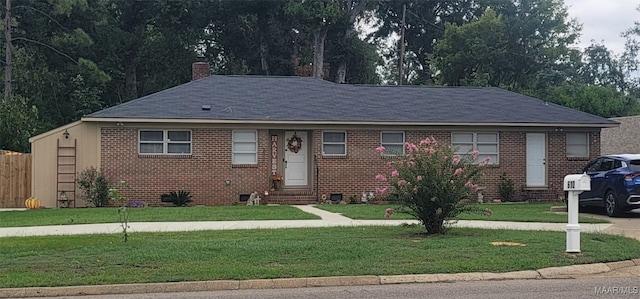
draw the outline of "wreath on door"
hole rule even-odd
[[[295,153],[298,153],[301,148],[302,144],[302,139],[295,134],[288,139],[287,140],[287,148],[291,151]]]

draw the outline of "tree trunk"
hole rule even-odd
[[[314,52],[313,73],[313,77],[322,79],[323,77],[324,53],[324,49],[325,41],[327,33],[327,29],[328,28],[324,27],[314,32]]]
[[[264,75],[269,76],[269,70],[267,58],[268,56],[268,46],[266,40],[263,33],[261,31],[260,36],[260,56],[262,72]]]
[[[429,220],[424,220],[423,223],[427,232],[427,234],[440,234],[444,233],[444,220],[442,219],[438,220],[434,220],[428,219]]]
[[[269,52],[268,54],[269,46],[268,42],[269,24],[269,18],[265,10],[261,9],[261,10],[258,14],[258,21],[259,29],[258,27],[259,35],[259,51],[261,66],[261,70],[263,75],[269,76],[270,74],[268,62],[268,58]]]
[[[125,96],[127,101],[129,100],[136,99],[138,96],[137,83],[136,62],[131,62],[126,64],[125,71]]]
[[[11,29],[11,15],[10,17],[11,9],[11,0],[6,0],[6,4],[5,27],[6,49],[6,55],[5,82],[4,103],[9,102],[11,97],[12,81],[12,56]]]
[[[335,83],[339,83],[340,84],[346,83],[346,79],[347,63],[345,59],[342,59],[338,67],[336,72],[336,76]]]

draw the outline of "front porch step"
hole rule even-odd
[[[280,190],[276,191],[271,191],[269,195],[265,197],[266,203],[273,204],[301,205],[314,204],[319,202],[316,201],[316,197],[311,190]]]

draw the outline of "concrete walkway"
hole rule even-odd
[[[305,212],[320,216],[322,220],[275,220],[253,221],[200,221],[178,222],[129,222],[129,232],[166,232],[212,230],[255,229],[293,228],[316,227],[357,226],[396,226],[404,223],[409,224],[418,224],[418,220],[354,220],[338,214],[319,209],[311,205],[295,206]],[[88,224],[18,227],[10,227],[0,228],[0,237],[38,236],[53,235],[98,234],[113,234],[122,232],[121,223],[105,223],[101,224]],[[565,231],[565,223],[508,222],[502,221],[480,221],[460,220],[449,225],[460,227],[470,227],[496,229],[536,230],[549,231]],[[614,224],[581,224],[581,232],[602,232],[611,228]]]
[[[225,290],[289,288],[332,286],[376,285],[408,283],[472,281],[481,280],[533,279],[620,277],[640,277],[640,259],[626,261],[557,267],[504,273],[490,273],[424,274],[367,276],[319,277],[271,279],[206,281],[163,283],[147,283],[112,285],[99,285],[56,287],[11,288],[0,289],[0,298],[72,296],[77,295],[127,294],[138,293],[206,291]],[[399,225],[403,223],[419,223],[414,220],[355,220],[310,206],[295,206],[303,211],[320,216],[320,220],[229,221],[169,222],[138,222],[130,223],[130,232],[157,232],[180,231],[279,228],[380,225]],[[90,224],[0,228],[0,237],[113,233],[121,233],[120,223]],[[607,218],[612,224],[581,224],[581,232],[602,232],[622,235],[640,240],[640,211],[625,218]],[[565,223],[537,223],[486,221],[461,221],[450,225],[461,227],[472,227],[498,229],[565,231]]]

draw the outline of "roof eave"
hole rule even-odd
[[[497,122],[477,123],[445,122],[415,122],[399,121],[395,122],[387,121],[313,121],[295,120],[296,125],[370,125],[393,126],[471,126],[514,127],[556,127],[597,128],[609,128],[618,127],[620,123],[527,123],[523,122],[519,123],[512,122],[506,123]],[[208,119],[168,119],[134,118],[110,118],[86,117],[81,120],[86,122],[141,123],[159,123],[214,124],[272,124],[276,125],[291,124],[293,120],[230,120]]]

